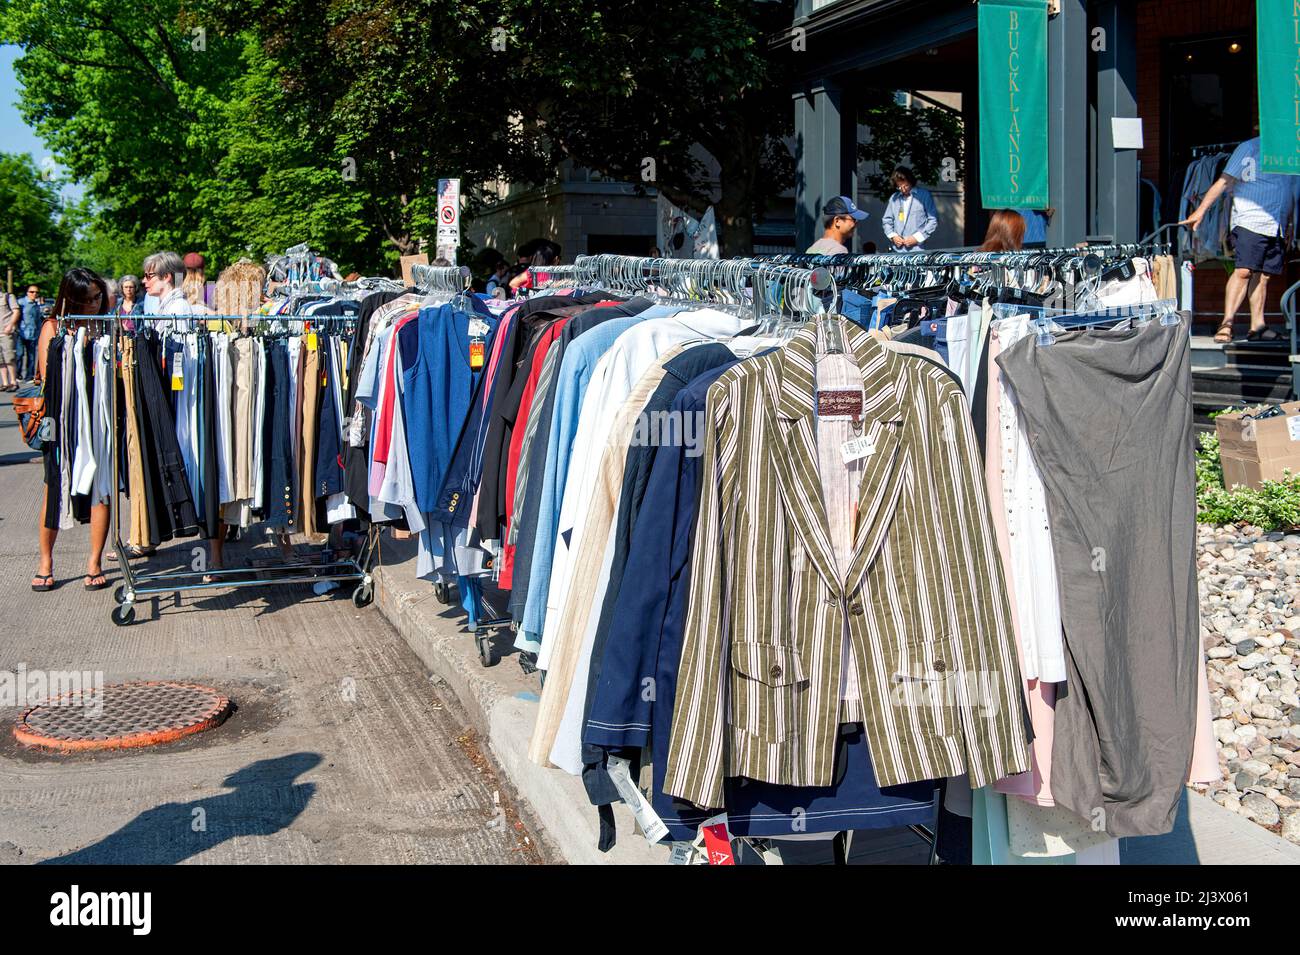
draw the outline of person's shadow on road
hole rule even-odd
[[[234,837],[270,835],[290,825],[304,810],[317,789],[312,782],[294,783],[296,778],[316,767],[323,757],[316,753],[303,752],[255,762],[227,777],[223,783],[231,792],[183,803],[169,803],[147,810],[102,840],[66,855],[46,860],[42,864],[176,864]]]

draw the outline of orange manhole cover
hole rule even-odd
[[[77,690],[40,703],[25,712],[14,728],[14,736],[25,745],[69,751],[142,747],[167,742],[220,725],[231,712],[232,702],[215,689],[201,685],[172,682],[138,682]]]

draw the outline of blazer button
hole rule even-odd
[[[945,672],[947,668],[945,661],[940,659],[934,661],[933,668],[936,672]]]
[[[772,679],[778,679],[782,674],[782,667],[778,664],[773,664],[769,670],[769,674]]]
[[[850,606],[850,611],[853,615],[860,616],[863,614],[863,606],[859,603],[855,603]]]

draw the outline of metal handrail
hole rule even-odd
[[[1292,399],[1300,399],[1300,335],[1300,331],[1297,327],[1295,297],[1300,288],[1300,281],[1287,289],[1281,297],[1280,308],[1286,320],[1290,343],[1290,357],[1292,373]]]

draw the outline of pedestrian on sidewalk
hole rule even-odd
[[[104,279],[88,269],[74,268],[63,276],[52,314],[44,318],[40,327],[36,347],[37,357],[35,379],[37,383],[45,381],[51,346],[58,334],[58,318],[71,315],[103,315],[108,313],[108,293]],[[31,585],[33,591],[43,592],[54,589],[53,551],[60,524],[60,508],[63,467],[71,468],[71,462],[60,461],[57,441],[46,441],[43,446],[45,484],[39,531],[40,563]],[[84,585],[87,590],[99,590],[108,586],[101,564],[109,527],[109,503],[92,503],[89,516],[91,544]],[[62,360],[72,361],[72,354],[66,354]],[[53,407],[47,407],[47,413],[58,413]]]
[[[35,380],[37,363],[37,341],[44,318],[45,310],[38,285],[33,284],[28,286],[25,297],[19,302],[20,315],[15,343],[17,352],[17,372],[20,380]]]
[[[18,324],[21,318],[17,297],[5,291],[3,305],[0,309],[0,391],[15,393],[18,389],[18,379],[16,367],[16,344]]]
[[[1263,172],[1260,166],[1260,138],[1256,136],[1242,143],[1233,153],[1220,177],[1206,193],[1197,209],[1178,225],[1190,225],[1195,233],[1206,214],[1225,190],[1231,192],[1231,237],[1236,267],[1226,283],[1224,314],[1213,341],[1223,344],[1230,343],[1236,314],[1245,298],[1249,298],[1250,324],[1247,340],[1273,342],[1282,339],[1278,332],[1266,327],[1265,310],[1269,278],[1283,273],[1286,250],[1290,244],[1295,204],[1300,195],[1300,177]]]

